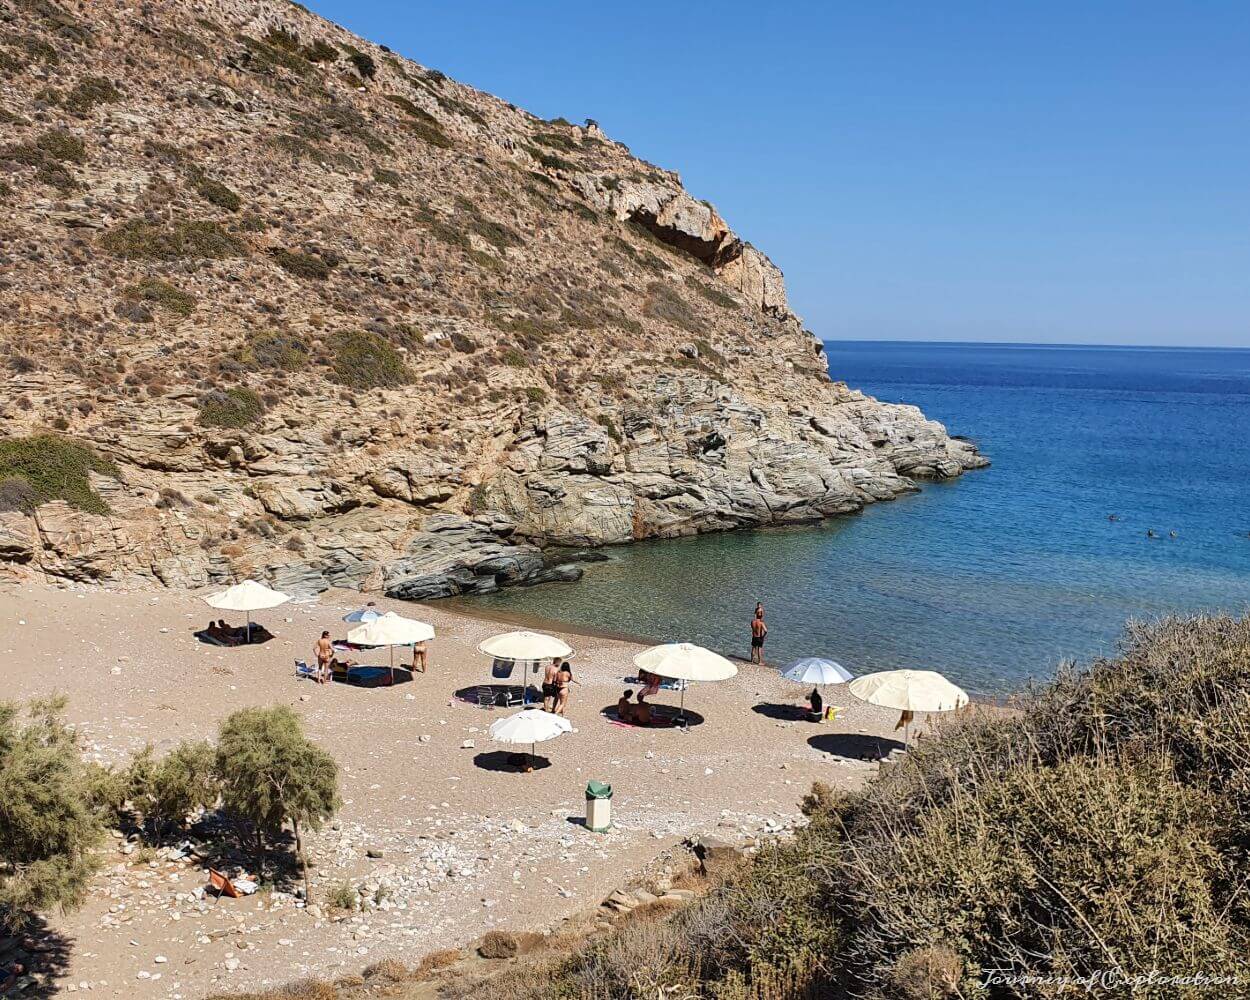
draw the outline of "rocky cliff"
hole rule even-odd
[[[820,344],[788,307],[782,273],[671,173],[637,159],[595,125],[543,120],[361,39],[289,2],[1,0],[0,314],[4,391],[0,404],[0,561],[7,571],[83,581],[198,586],[253,575],[298,592],[338,585],[424,598],[577,575],[550,548],[816,520],[910,491],[916,479],[955,476],[985,460],[913,407],[883,404],[830,377]]]

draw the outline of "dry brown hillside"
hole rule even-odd
[[[911,407],[882,404],[830,379],[819,343],[787,308],[782,274],[671,172],[638,160],[591,122],[547,121],[390,53],[288,2],[0,0],[0,325],[4,387],[0,413],[0,558],[9,571],[91,581],[196,586],[249,574],[303,592],[335,584],[424,598],[577,571],[546,566],[537,545],[589,545],[825,517],[912,489],[911,477],[952,477],[984,460]]]

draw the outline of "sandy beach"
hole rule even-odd
[[[380,901],[376,908],[353,914],[301,906],[290,893],[263,891],[240,900],[197,898],[206,881],[203,866],[155,858],[115,840],[82,911],[51,920],[69,955],[60,988],[147,997],[187,997],[280,984],[303,977],[343,975],[390,955],[413,964],[429,951],[466,944],[492,928],[543,931],[592,906],[666,849],[699,832],[737,841],[774,834],[796,821],[799,800],[814,779],[849,788],[877,770],[875,758],[895,745],[889,738],[897,714],[860,704],[842,688],[828,688],[828,702],[846,707],[839,722],[821,725],[787,720],[777,707],[801,702],[807,691],[748,663],[732,681],[691,686],[686,704],[704,720],[688,729],[621,729],[600,716],[627,685],[637,644],[612,638],[559,632],[576,650],[569,734],[538,749],[551,763],[530,774],[490,769],[499,748],[485,728],[508,710],[489,711],[453,698],[455,690],[489,681],[489,662],[475,648],[484,637],[515,627],[435,605],[378,603],[435,625],[429,672],[389,688],[365,689],[297,680],[293,660],[308,657],[322,628],[343,635],[342,616],[362,602],[359,593],[333,591],[256,615],[277,637],[264,645],[229,650],[204,645],[191,636],[211,615],[197,595],[173,591],[119,592],[35,587],[0,591],[0,648],[4,655],[6,701],[64,692],[88,757],[120,765],[150,742],[161,753],[184,739],[214,737],[221,718],[245,706],[287,704],[303,717],[309,736],[339,761],[343,804],[335,823],[310,837],[314,899],[323,905],[328,890],[346,880]],[[614,785],[614,830],[594,835],[582,827],[585,783],[594,777]],[[676,693],[662,692],[655,701],[676,704]],[[385,650],[363,660],[386,664]]]

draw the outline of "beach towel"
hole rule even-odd
[[[509,660],[495,659],[492,664],[491,670],[492,678],[502,680],[510,679],[516,665],[516,661]]]

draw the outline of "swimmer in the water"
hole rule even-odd
[[[1151,538],[1156,538],[1158,537],[1153,529],[1148,529],[1146,533],[1146,537]]]
[[[1119,520],[1119,515],[1114,513],[1108,515],[1108,521],[1115,522]]]
[[[1177,538],[1177,533],[1174,529],[1169,532],[1169,537],[1173,539]]]

